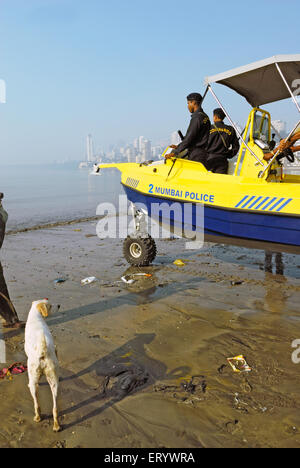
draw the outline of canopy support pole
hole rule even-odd
[[[275,64],[278,71],[291,96],[297,108],[299,113],[300,113],[300,107],[298,102],[289,85],[278,63],[276,62]],[[280,151],[278,150],[274,156],[269,162],[267,166],[261,174],[260,177],[263,177],[265,173],[271,166],[276,159]],[[300,120],[296,126],[289,135],[287,139],[287,141],[289,140],[300,124]]]
[[[281,69],[278,64],[279,63],[275,63],[275,64],[280,75],[288,90],[291,95],[292,98],[297,108],[299,113],[300,113],[300,107],[298,102],[289,85]]]
[[[212,89],[211,85],[208,85],[208,88],[211,93],[218,104],[225,114],[228,119],[235,130],[237,134],[245,146],[260,165],[264,167],[264,165],[263,163],[257,156],[249,147],[245,141],[243,137],[239,131],[236,125],[232,120],[230,116]]]
[[[205,99],[207,95],[209,90],[209,86],[208,85],[204,94],[201,102],[201,106],[202,106]]]

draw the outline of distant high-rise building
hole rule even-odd
[[[139,140],[140,139],[136,138],[133,143],[133,145],[137,152],[139,152],[140,148],[139,147]]]
[[[152,147],[152,158],[155,160],[159,158],[162,154],[164,150],[161,146],[156,146]]]
[[[149,140],[145,140],[145,138],[142,142],[141,151],[142,156],[142,160],[143,162],[151,159],[152,154],[151,149],[151,143]]]
[[[87,149],[86,147],[87,155],[87,162],[93,162],[94,160],[93,143],[92,139],[92,135],[89,134],[87,137]]]
[[[129,163],[135,163],[136,161],[136,155],[137,153],[135,148],[131,146],[126,149],[125,155]]]
[[[142,150],[144,140],[145,140],[144,136],[140,136],[138,139],[138,151],[141,152]]]
[[[282,138],[285,138],[287,135],[287,123],[284,121],[278,120],[274,120],[276,121],[272,121],[272,125],[275,130],[279,133]]]

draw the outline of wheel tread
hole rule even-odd
[[[135,238],[128,236],[125,240],[123,246],[123,252],[124,256],[128,263],[132,265],[141,267],[143,266],[147,266],[153,262],[157,254],[157,250],[155,240],[150,236],[145,238],[139,237],[141,238]],[[133,258],[130,254],[129,249],[131,242],[138,242],[142,245],[143,253],[139,259]]]

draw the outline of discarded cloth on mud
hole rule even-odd
[[[4,369],[0,370],[0,380],[2,379],[8,378],[10,381],[12,378],[12,376],[18,375],[26,372],[27,371],[27,367],[22,363],[15,363],[13,364],[7,368],[2,368]]]

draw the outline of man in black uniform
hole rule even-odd
[[[224,124],[224,120],[226,116],[222,109],[215,109],[213,119],[214,123],[211,127],[207,150],[208,154],[208,161],[206,166],[208,170],[215,173],[226,174],[228,173],[228,160],[234,157],[238,153],[240,146],[234,127]]]
[[[185,137],[181,143],[177,146],[171,146],[175,150],[166,156],[167,159],[178,156],[182,151],[188,150],[187,155],[183,157],[193,161],[204,163],[205,166],[207,159],[207,154],[206,150],[208,142],[210,129],[211,126],[209,118],[204,112],[201,106],[203,98],[199,93],[193,93],[187,96],[188,108],[191,114],[191,121]]]

